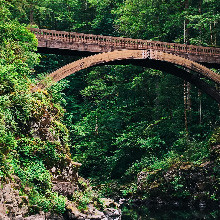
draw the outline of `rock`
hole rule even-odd
[[[4,207],[3,208],[3,204],[0,204],[0,220],[10,220],[8,216],[6,215],[6,211]]]
[[[183,170],[187,170],[191,168],[193,166],[190,164],[184,164],[180,166],[180,169]]]
[[[15,220],[23,220],[25,219],[21,216],[16,216]]]
[[[25,216],[28,212],[28,205],[27,207],[28,202],[28,198],[19,196],[19,191],[14,188],[15,185],[18,185],[13,183],[13,184],[9,182],[10,183],[5,183],[0,190],[0,198],[1,202],[0,207],[0,220],[2,219],[6,220],[8,219],[23,220],[23,216]]]
[[[64,220],[65,219],[63,215],[54,213],[49,213],[51,212],[47,213],[46,214],[46,219],[49,220]]]
[[[219,189],[219,185],[218,181],[216,177],[217,175],[218,163],[215,161],[205,161],[199,165],[187,162],[181,162],[174,164],[167,170],[156,170],[152,172],[151,170],[143,171],[138,175],[137,188],[137,192],[139,199],[143,195],[147,196],[149,201],[156,202],[160,200],[163,202],[170,201],[186,201],[191,202],[198,204],[203,204],[204,200],[208,205],[207,201],[211,202],[218,201],[220,197],[219,191],[216,189]]]
[[[67,209],[66,214],[68,219],[73,220],[75,219],[80,220],[80,219],[84,220],[88,219],[89,220],[108,220],[115,217],[119,217],[121,214],[120,210],[119,210],[112,208],[107,208],[102,212],[96,209],[93,204],[89,204],[85,213],[80,212],[75,206],[74,203],[73,203],[69,201],[67,205]],[[109,200],[108,200],[109,202],[111,201]],[[113,201],[112,199],[111,202]]]
[[[58,192],[61,195],[65,196],[69,198],[73,198],[72,197],[77,188],[74,184],[70,182],[66,182],[60,181],[56,180],[58,181],[53,181],[53,190],[54,192]]]
[[[45,220],[45,215],[43,214],[39,214],[35,215],[32,215],[28,217],[24,218],[24,220]]]
[[[104,211],[105,216],[108,217],[119,217],[121,215],[121,211],[113,208],[106,208]]]
[[[58,214],[52,213],[47,213],[41,212],[37,214],[28,216],[28,208],[29,202],[27,196],[20,196],[18,190],[20,187],[19,181],[16,177],[12,178],[18,182],[9,183],[11,182],[9,180],[8,183],[2,184],[2,188],[0,190],[0,220],[60,220],[68,219],[69,220],[73,219],[76,220],[109,220],[115,217],[120,216],[120,210],[117,210],[119,205],[110,199],[102,199],[103,204],[106,208],[105,213],[97,209],[94,204],[98,205],[97,201],[92,201],[87,206],[86,210],[82,211],[78,210],[75,203],[67,199],[72,199],[74,193],[78,190],[83,192],[86,190],[93,190],[89,185],[89,183],[84,181],[87,184],[79,184],[77,171],[75,169],[75,164],[68,160],[62,168],[52,168],[51,172],[53,176],[53,191],[58,192],[59,195],[67,196],[66,205],[66,211],[63,216]],[[25,187],[24,192],[29,192],[30,188]],[[34,206],[32,204],[32,209]]]
[[[88,210],[87,214],[88,214],[87,218],[96,220],[105,218],[105,217],[104,213],[96,209],[93,204],[89,204],[88,206]]]
[[[78,182],[78,169],[81,164],[74,162],[67,156],[66,157],[62,164],[63,165],[59,164],[58,163],[58,167],[53,167],[50,171],[53,177],[53,181],[56,182],[56,181],[63,182],[67,182],[74,183]]]
[[[76,208],[74,203],[69,201],[68,201],[66,205],[66,214],[70,220],[75,219],[84,218],[85,220],[86,216],[86,215],[82,213]]]
[[[104,206],[111,208],[109,207],[114,208],[118,208],[119,206],[120,205],[113,200],[108,198],[102,198],[101,201],[103,202]]]

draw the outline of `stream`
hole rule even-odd
[[[145,205],[139,205],[141,206],[124,204],[122,207],[122,215],[121,220],[204,220],[202,219],[207,220],[220,219],[220,208],[219,206],[213,207],[209,209],[205,208],[201,209],[192,208],[188,207],[159,207],[155,208],[151,207],[149,208]]]

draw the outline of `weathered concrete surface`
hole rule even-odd
[[[211,88],[205,81],[201,79],[200,75],[210,79],[220,85],[220,76],[200,63],[213,67],[220,66],[220,48],[208,47],[180,44],[146,40],[126,38],[106,36],[86,34],[81,33],[58,31],[52,30],[36,29],[32,28],[31,30],[36,36],[38,40],[38,44],[39,52],[46,53],[65,54],[73,55],[72,50],[75,53],[79,53],[83,56],[88,56],[89,53],[95,55],[84,58],[67,65],[57,70],[49,75],[47,76],[52,80],[51,84],[60,80],[76,72],[89,67],[105,64],[109,64],[115,62],[125,60],[129,61],[134,60],[145,60],[147,63],[150,60],[154,60],[159,61],[157,66],[161,65],[161,61],[167,62],[175,66],[181,66],[188,70],[192,70],[198,74],[195,78],[193,73],[187,73],[181,77],[188,81],[191,81],[203,91],[220,103],[220,94],[215,88]],[[50,86],[47,81],[46,83],[42,81],[32,90],[35,91],[39,88],[41,89]],[[172,71],[170,71],[171,74],[178,75]],[[181,69],[178,70],[182,73]],[[144,64],[142,65],[146,66],[148,65]]]
[[[106,53],[98,54],[81,59],[69,64],[68,64],[61,68],[48,75],[48,77],[52,79],[53,82],[56,82],[78,71],[103,63],[108,63],[117,60],[123,60],[136,59],[143,60],[141,59],[147,60],[151,59],[155,60],[168,62],[184,67],[188,69],[196,72],[210,79],[219,84],[220,84],[220,75],[219,75],[206,67],[200,64],[182,57],[167,53],[159,51],[153,50],[125,50],[123,51],[115,51]],[[43,84],[39,87],[43,88],[44,86]]]
[[[220,104],[220,94],[214,86],[210,85],[204,81],[201,77],[210,79],[216,83],[220,85],[220,75],[214,72],[208,68],[200,64],[185,58],[175,55],[167,53],[161,51],[151,50],[124,50],[122,51],[115,51],[106,53],[98,54],[81,59],[74,62],[66,65],[50,74],[47,76],[46,81],[42,81],[36,86],[31,90],[34,91],[48,87],[55,82],[57,82],[66,77],[78,71],[94,66],[109,64],[129,64],[129,63],[148,67],[153,68],[170,73],[179,77],[193,84],[206,93]],[[184,67],[184,71],[183,69],[178,66]],[[51,83],[48,84],[49,80]],[[195,75],[192,71],[196,73]]]
[[[168,53],[174,54],[197,62],[210,63],[220,63],[220,48],[198,46],[182,44],[164,42],[147,40],[127,38],[107,36],[87,34],[81,33],[60,31],[41,29],[36,29],[32,28],[31,30],[36,36],[38,40],[38,48],[47,48],[60,50],[79,51],[85,51],[99,53],[108,52],[118,50],[141,50],[152,49],[158,51],[162,51]]]

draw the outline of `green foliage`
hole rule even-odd
[[[88,206],[91,202],[94,203],[95,207],[99,209],[99,210],[103,210],[104,209],[104,205],[100,197],[100,195],[95,192],[91,187],[88,182],[87,183],[84,179],[80,178],[79,181],[79,189],[74,192],[72,200],[76,203],[78,209],[83,212],[85,212],[88,208]]]
[[[51,176],[49,172],[45,167],[42,162],[43,161],[36,161],[36,160],[33,162],[31,162],[19,164],[13,164],[14,166],[14,171],[17,176],[21,179],[22,183],[22,184],[32,186],[40,193],[42,194],[46,193],[47,190],[51,189],[52,184],[51,181]]]
[[[158,170],[163,169],[165,170],[172,166],[172,165],[181,161],[180,155],[173,151],[169,151],[168,153],[164,155],[162,159],[155,158],[153,161],[153,163],[148,167],[154,170]]]
[[[39,192],[34,189],[33,188],[29,195],[30,203],[30,213],[35,213],[41,210],[46,212],[51,211],[58,213],[64,213],[65,209],[66,198],[62,196],[57,193],[49,191],[49,190],[44,193],[46,194],[39,194]],[[38,210],[35,209],[37,208]]]
[[[160,0],[156,1],[150,0],[151,1],[137,0],[124,0],[117,8],[112,11],[117,17],[114,21],[117,31],[118,31],[125,36],[130,36],[140,38],[156,40],[172,42],[183,42],[183,36],[184,20],[188,22],[187,29],[188,27],[188,39],[190,44],[219,45],[219,37],[217,33],[219,32],[219,27],[217,24],[219,21],[219,1],[215,0],[211,1],[189,1],[189,8],[185,6],[186,1],[178,1],[174,0],[164,1]]]
[[[220,128],[218,128],[220,127],[216,128],[211,137],[209,141],[210,144],[213,145],[217,145],[220,141]]]
[[[45,211],[53,210],[62,213],[65,206],[65,199],[51,192],[51,177],[48,169],[63,162],[67,154],[72,153],[74,159],[83,163],[79,173],[100,183],[105,182],[107,186],[104,191],[108,194],[112,194],[113,183],[117,180],[120,184],[125,183],[129,185],[121,191],[124,195],[132,194],[136,189],[136,185],[132,183],[138,173],[144,170],[155,170],[159,172],[151,173],[152,181],[161,178],[160,174],[176,164],[189,162],[198,165],[210,157],[210,148],[207,141],[212,131],[219,123],[219,111],[218,106],[215,102],[205,95],[198,96],[198,90],[192,86],[190,93],[192,104],[191,108],[188,112],[188,134],[186,134],[184,122],[183,81],[160,71],[130,65],[97,67],[82,71],[53,86],[47,90],[39,90],[33,93],[30,90],[35,82],[49,72],[77,59],[65,56],[43,55],[40,64],[37,52],[37,41],[33,34],[25,27],[30,27],[30,23],[36,27],[60,30],[73,31],[106,35],[113,35],[183,43],[184,20],[187,24],[187,42],[202,45],[219,45],[219,0],[202,1],[200,6],[197,1],[189,1],[189,7],[185,7],[185,1],[171,0],[167,1],[121,0],[76,0],[72,1],[60,0],[56,1],[48,0],[39,1],[31,0],[14,0],[8,1],[0,0],[0,47],[1,51],[0,58],[0,176],[2,180],[11,174],[19,175],[24,189],[27,185],[32,188],[29,196],[33,213],[35,205]],[[84,210],[94,197],[93,193],[87,190],[76,192],[74,199],[79,209]],[[176,176],[172,181],[171,187],[177,195],[185,186],[180,176]],[[156,189],[161,184],[156,182],[150,186]],[[101,203],[99,197],[95,195],[97,206]],[[218,142],[212,138],[210,143],[214,144]],[[212,192],[211,196],[214,200],[217,196]],[[202,116],[198,111],[201,104]],[[45,83],[51,83],[49,78]],[[80,187],[86,187],[83,182]]]
[[[28,161],[32,161],[41,160],[45,164],[47,168],[52,168],[55,164],[59,164],[61,161],[65,156],[65,154],[57,150],[57,146],[55,143],[42,141],[39,139],[35,139],[23,138],[17,141],[17,145],[15,148],[17,155],[12,155],[14,156],[12,157],[17,156],[22,163],[27,163]]]
[[[1,34],[0,45],[1,52],[0,59],[0,175],[1,181],[12,178],[13,175],[19,177],[21,186],[20,193],[28,196],[29,202],[33,213],[40,210],[62,213],[65,211],[65,198],[52,191],[52,177],[49,170],[55,165],[62,164],[69,152],[68,143],[68,132],[66,128],[60,121],[64,112],[63,108],[58,103],[52,103],[56,98],[43,89],[32,93],[31,89],[35,80],[33,80],[34,67],[39,61],[39,56],[36,52],[37,48],[37,40],[33,34],[29,32],[25,25],[21,25],[17,19],[13,19],[13,12],[15,4],[23,4],[24,2],[16,2],[0,1],[0,7],[5,14],[0,13],[0,36]],[[25,2],[30,6],[38,2]]]
[[[204,96],[202,102],[213,103],[213,114],[208,112],[209,107],[204,104],[203,107],[204,117],[202,126],[198,122],[198,112],[196,111],[197,95],[193,88],[193,99],[195,103],[192,110],[190,126],[192,136],[189,142],[185,136],[183,119],[184,117],[184,108],[182,98],[182,82],[172,76],[166,75],[150,70],[143,70],[142,68],[130,66],[118,66],[112,67],[96,68],[89,72],[84,71],[85,76],[80,77],[79,73],[70,79],[68,90],[68,96],[66,108],[65,120],[70,130],[70,134],[74,148],[72,150],[75,156],[74,159],[82,162],[81,175],[102,181],[102,179],[109,180],[113,178],[120,179],[127,181],[133,178],[143,169],[148,166],[162,167],[176,156],[179,157],[186,151],[184,155],[184,160],[192,160],[198,163],[210,155],[208,145],[202,140],[206,140],[214,125],[217,117],[213,115],[217,110],[216,105]],[[78,86],[80,78],[83,86],[87,82],[84,88]],[[212,124],[209,131],[207,128],[208,123]],[[197,132],[205,134],[203,135],[193,135]]]

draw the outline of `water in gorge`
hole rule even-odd
[[[220,207],[218,206],[210,208],[209,209],[204,207],[203,208],[181,207],[159,207],[157,206],[153,207],[151,206],[150,208],[145,205],[123,205],[122,208],[122,215],[121,220],[204,220],[202,219],[207,220],[220,219]]]

